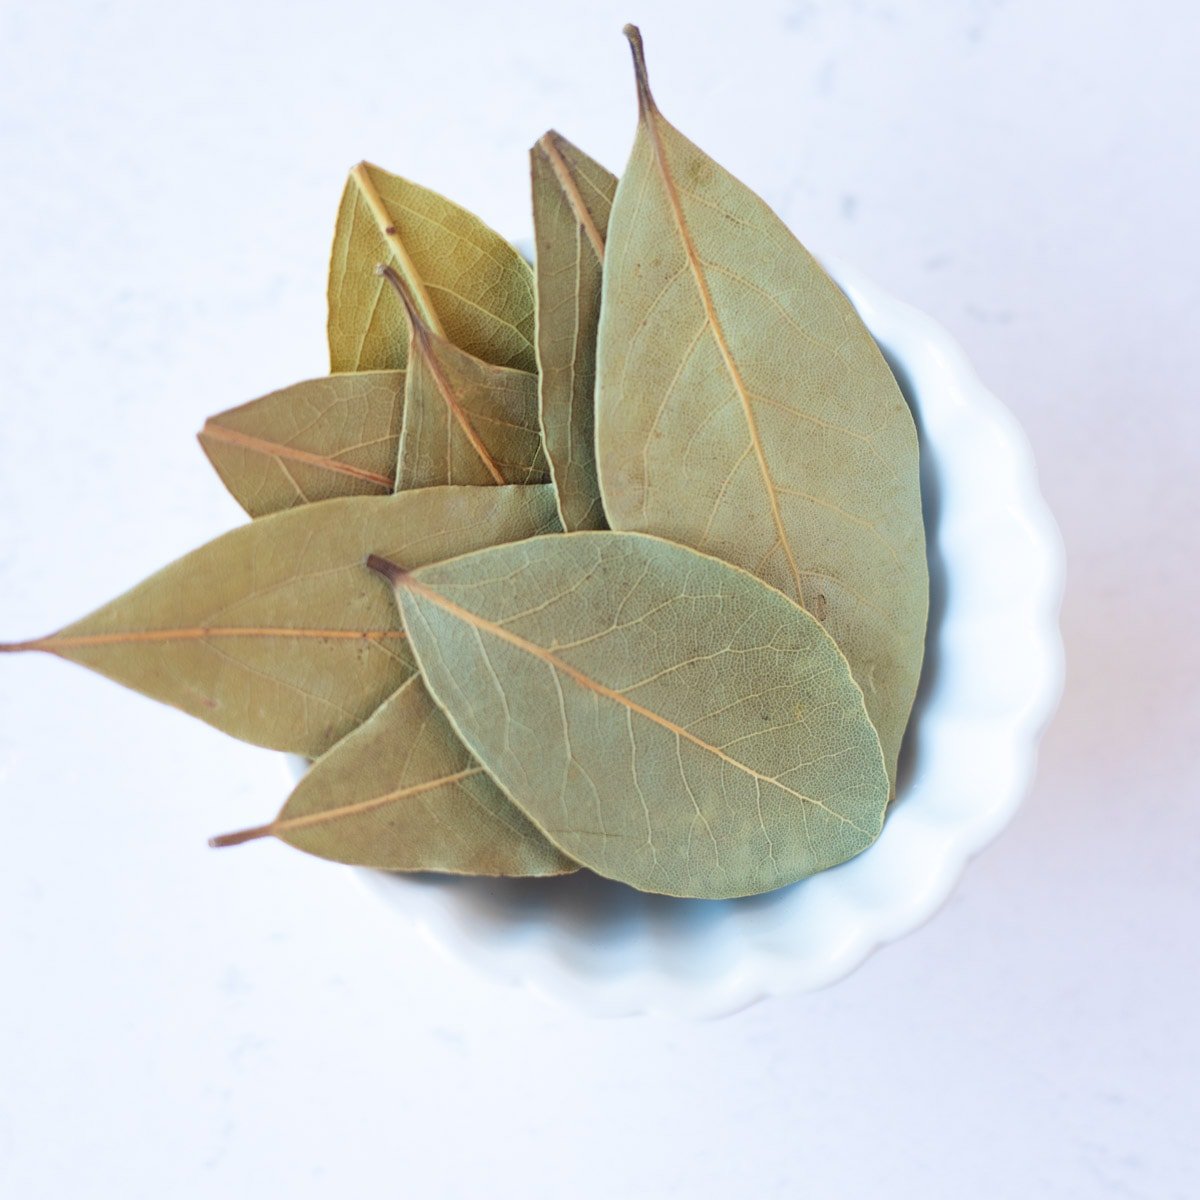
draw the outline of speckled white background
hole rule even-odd
[[[27,637],[58,627],[239,518],[191,438],[205,415],[324,368],[324,259],[345,168],[364,155],[447,192],[516,236],[528,229],[525,148],[549,124],[618,168],[632,136],[634,101],[621,23],[639,18],[663,110],[772,203],[815,250],[841,258],[945,322],[1029,432],[1068,547],[1067,691],[1027,807],[931,923],[825,994],[770,1002],[718,1024],[590,1023],[447,965],[340,872],[271,843],[215,855],[205,836],[270,816],[287,788],[278,760],[56,660],[7,657],[0,665],[0,1190],[8,1197],[522,1196],[948,1198],[1194,1197],[1197,1094],[1200,642],[1195,632],[1200,242],[1196,235],[1200,9],[1181,0],[986,0],[631,3],[94,3],[0,4],[0,636]]]

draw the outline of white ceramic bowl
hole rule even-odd
[[[995,837],[1013,815],[1031,778],[1038,737],[1062,687],[1062,651],[1057,621],[1064,567],[1060,537],[1037,487],[1031,449],[1013,417],[983,388],[955,342],[931,319],[886,295],[848,268],[831,267],[887,356],[916,415],[922,443],[922,482],[932,582],[926,664],[902,758],[898,796],[875,845],[838,868],[767,895],[732,901],[693,901],[646,895],[587,873],[552,880],[487,880],[356,871],[367,890],[441,950],[484,973],[599,1017],[652,1013],[708,1018],[730,1013],[768,995],[817,989],[843,978],[875,948],[915,929],[942,904],[970,857]]]

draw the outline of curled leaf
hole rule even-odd
[[[565,530],[604,528],[605,524],[596,472],[594,442],[594,396],[596,339],[600,308],[602,267],[609,214],[618,179],[554,131],[549,131],[530,150],[536,259],[537,342],[541,426]]]
[[[404,315],[393,303],[384,303],[384,283],[374,272],[380,261],[390,264],[411,288],[428,326],[461,348],[487,362],[532,371],[536,366],[533,344],[534,307],[532,271],[516,250],[475,216],[437,193],[363,162],[352,170],[341,202],[334,236],[328,290],[331,369],[335,372],[406,367],[408,336]]]
[[[316,757],[346,735],[415,672],[389,589],[362,566],[369,553],[382,550],[406,561],[431,561],[558,527],[551,487],[542,487],[494,489],[438,488],[383,497],[343,498],[283,511],[235,529],[167,566],[125,594],[55,634],[28,642],[0,646],[0,651],[41,650],[81,664],[135,690],[179,708],[238,738],[266,747]]]
[[[566,855],[602,874],[651,892],[709,898],[743,896],[783,886],[856,855],[879,835],[889,785],[880,745],[844,658],[819,621],[745,571],[663,540],[636,534],[585,532],[542,537],[479,551],[416,570],[371,563],[392,577],[406,630],[427,687],[468,747],[501,787]]]
[[[212,839],[214,846],[227,846],[271,835],[301,850],[334,861],[394,871],[433,871],[492,876],[553,875],[577,870],[577,865],[559,853],[503,794],[455,736],[418,676],[412,677],[361,725],[315,761],[270,825]]]
[[[637,138],[613,205],[607,243],[597,363],[597,447],[601,492],[612,528],[653,532],[738,564],[777,587],[821,619],[849,661],[881,739],[893,783],[898,751],[914,697],[923,656],[928,590],[915,427],[907,405],[881,353],[845,296],[762,200],[684,137],[660,113],[650,91],[639,33],[626,27],[634,52],[639,105]]]
[[[386,495],[394,489],[395,468],[404,408],[405,372],[397,370],[345,373],[295,384],[209,418],[198,437],[202,447],[231,494],[252,518],[311,502],[352,495]]]

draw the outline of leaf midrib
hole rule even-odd
[[[201,431],[201,439],[207,438],[269,457],[286,459],[380,485],[390,491],[394,485],[393,478],[352,465],[330,457],[317,454],[296,447],[247,434],[216,423],[210,419]]]
[[[445,331],[425,287],[425,283],[416,268],[403,241],[398,234],[394,219],[370,176],[370,165],[364,162],[358,165],[350,172],[375,222],[380,235],[391,251],[423,311],[423,315],[431,328],[436,332],[444,335]]]
[[[873,833],[814,797],[796,791],[776,779],[757,771],[661,715],[594,679],[546,649],[499,624],[466,609],[406,573],[396,580],[396,587],[420,596],[475,630],[487,633],[538,659],[586,689],[617,704],[666,730],[680,740],[685,740],[759,782],[769,784],[803,803],[811,804],[870,838]]]
[[[281,837],[290,832],[353,817],[396,802],[460,783],[466,779],[483,773],[483,767],[473,767],[405,787],[360,801],[294,817],[280,817],[270,823],[211,838],[208,844],[215,848],[224,848],[271,836]]]
[[[67,650],[102,646],[225,638],[298,638],[336,640],[363,640],[374,642],[407,638],[404,630],[342,630],[277,627],[242,627],[196,626],[172,629],[123,631],[103,634],[55,635],[26,642],[0,645],[0,652],[13,652],[27,650],[40,650],[51,653]]]
[[[469,778],[486,774],[483,767],[475,766],[397,789],[365,800],[295,817],[285,817],[272,822],[267,828],[275,834],[314,826],[360,815],[381,807],[459,783]]]
[[[751,403],[751,395],[734,358],[716,309],[699,254],[696,248],[668,162],[658,125],[662,118],[655,107],[649,105],[642,113],[643,126],[647,131],[655,164],[663,184],[681,242],[704,309],[706,322],[711,330],[724,364],[741,402],[751,442],[765,487],[773,521],[793,579],[797,602],[804,606],[804,591],[801,572],[788,536],[775,483],[765,456],[765,451]]]
[[[537,147],[544,155],[555,177],[561,191],[577,223],[586,235],[598,261],[604,262],[604,238],[600,233],[593,216],[584,199],[569,165],[566,161],[554,136],[549,133],[540,138]]]
[[[447,376],[430,337],[430,332],[414,322],[411,345],[429,371],[435,386],[452,418],[496,485],[504,485],[507,481],[472,422]],[[442,339],[445,345],[450,345]]]

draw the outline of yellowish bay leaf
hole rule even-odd
[[[390,264],[409,285],[429,326],[467,352],[488,362],[530,371],[535,370],[533,285],[531,269],[516,250],[475,216],[437,193],[363,162],[350,173],[337,218],[328,285],[328,334],[333,372],[406,367],[408,335],[403,312],[384,295],[385,284],[374,271],[379,262]]]

